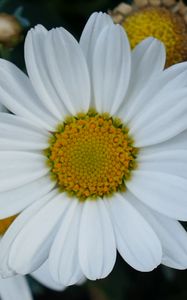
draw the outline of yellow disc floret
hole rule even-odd
[[[3,219],[0,220],[0,235],[3,235],[7,230],[12,223],[15,219],[17,215],[13,216]]]
[[[186,25],[182,17],[163,7],[149,7],[140,9],[127,16],[125,20],[122,25],[123,25],[128,35],[132,49],[140,42],[147,37],[151,36],[160,40],[163,42],[166,48],[166,54],[167,58],[166,65],[167,66],[183,61],[187,60],[187,32]]]
[[[129,178],[131,170],[135,168],[135,161],[137,150],[133,145],[133,142],[128,133],[128,129],[124,126],[118,118],[113,118],[106,114],[100,115],[95,112],[90,112],[86,114],[79,114],[75,117],[68,118],[64,123],[59,126],[58,130],[54,133],[50,143],[50,147],[45,150],[48,159],[47,161],[51,169],[51,175],[57,182],[60,189],[76,196],[80,199],[83,200],[89,197],[95,198],[104,196],[125,189],[125,181]]]

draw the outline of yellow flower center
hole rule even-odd
[[[168,9],[159,7],[150,7],[146,8],[140,9],[127,16],[123,24],[129,38],[132,49],[140,42],[147,37],[151,36],[160,40],[163,42],[166,48],[166,53],[167,57],[166,66],[167,66],[183,61],[187,59],[187,31],[185,23],[181,16],[172,12]]]
[[[12,223],[15,219],[17,216],[16,214],[15,216],[13,216],[3,219],[0,220],[0,235],[3,235],[7,230]]]
[[[133,140],[129,137],[128,130],[121,122],[119,118],[113,118],[107,114],[100,115],[91,111],[86,114],[81,113],[74,117],[71,117],[64,122],[53,135],[50,141],[50,147],[44,151],[47,156],[47,161],[51,169],[51,175],[57,182],[58,187],[63,191],[67,192],[71,195],[77,196],[80,200],[84,200],[89,197],[96,198],[111,194],[120,190],[125,190],[125,181],[129,178],[131,171],[135,166],[135,161],[137,150],[133,145]]]

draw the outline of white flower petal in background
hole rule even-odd
[[[20,275],[10,278],[2,279],[0,279],[0,299],[3,300],[31,300],[33,299],[28,285],[26,280],[27,279],[22,276],[18,276]]]

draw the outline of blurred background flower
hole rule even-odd
[[[24,38],[28,29],[39,23],[43,24],[48,30],[52,27],[63,26],[78,38],[90,14],[94,11],[105,11],[112,10],[118,5],[120,1],[110,0],[73,0],[71,1],[63,0],[0,0],[0,56],[8,59],[13,62],[23,70],[25,70],[23,52]],[[28,280],[35,300],[51,299],[72,300],[136,300],[134,299],[143,300],[149,299],[154,300],[180,300],[187,299],[187,271],[178,271],[162,266],[150,273],[143,273],[135,271],[130,267],[119,257],[112,273],[105,279],[94,282],[89,281],[79,286],[68,287],[64,292],[57,292],[46,288],[32,278],[28,276]],[[143,4],[145,0],[139,0]],[[133,4],[129,1],[125,3]],[[153,3],[160,2],[155,0]],[[185,56],[187,51],[185,47]],[[132,47],[134,46],[132,41]]]
[[[124,27],[128,35],[132,49],[140,42],[147,37],[152,36],[162,41],[166,47],[167,59],[166,63],[166,67],[179,62],[186,61],[187,57],[187,7],[183,1],[171,0],[134,0],[131,5],[124,3],[119,4],[113,11],[109,11],[113,18],[114,22],[119,23]]]

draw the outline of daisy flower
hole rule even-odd
[[[115,25],[107,14],[93,13],[84,29],[79,43],[63,27],[48,31],[39,24],[27,34],[25,45],[25,58],[28,77],[12,64],[4,60],[0,61],[0,88],[1,102],[16,115],[1,113],[0,120],[0,219],[19,214],[3,236],[0,254],[0,270],[5,277],[16,273],[23,274],[31,273],[46,261],[52,278],[58,283],[66,285],[74,284],[85,277],[93,280],[106,277],[112,271],[116,258],[117,249],[128,264],[139,271],[150,271],[161,263],[179,269],[187,268],[187,234],[177,220],[187,220],[187,106],[187,63],[181,63],[164,70],[165,54],[163,44],[152,38],[146,39],[131,52],[127,37],[121,25]]]
[[[138,43],[146,38],[151,36],[160,40],[163,42],[166,48],[167,59],[166,60],[166,67],[176,63],[187,60],[187,7],[182,1],[172,0],[134,0],[132,5],[122,3],[116,7],[113,11],[109,11],[109,12],[113,18],[114,22],[119,23],[124,27],[127,33],[130,42],[131,48],[134,48]]]

